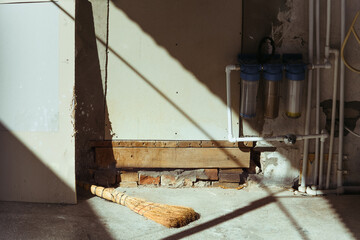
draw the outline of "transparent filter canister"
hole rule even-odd
[[[291,118],[297,118],[301,116],[302,100],[303,91],[305,76],[305,65],[303,64],[290,64],[286,66],[287,91],[287,102],[286,115]]]
[[[244,118],[252,118],[256,116],[256,101],[259,82],[260,76],[260,66],[256,64],[244,64],[242,65],[241,66],[241,99],[240,112],[240,116]]]
[[[281,64],[264,64],[264,68],[263,77],[265,81],[265,93],[264,95],[265,99],[265,103],[264,116],[268,118],[275,119],[278,115],[279,107],[280,85],[281,81],[283,77],[283,65]]]

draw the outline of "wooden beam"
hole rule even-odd
[[[116,166],[116,168],[248,168],[250,161],[250,152],[244,152],[237,148],[179,148],[175,147],[171,148],[166,147],[162,148],[124,147],[104,147],[100,148],[95,148],[96,158],[96,164],[98,167],[105,168],[111,166]]]
[[[144,141],[136,140],[107,140],[103,141],[90,141],[90,146],[98,148],[105,147],[123,147],[128,148],[132,147],[139,148],[159,148],[157,147],[166,148],[175,148],[173,147],[180,148],[237,148],[239,147],[238,143],[232,143],[227,141],[221,140],[217,141],[213,140],[184,140],[180,141],[172,140],[174,141],[148,140]],[[251,145],[246,147],[252,147]]]

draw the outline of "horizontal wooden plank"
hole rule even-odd
[[[124,148],[119,148],[96,148],[96,163],[98,167],[116,166],[118,168],[240,168],[248,168],[250,161],[250,152],[244,152],[237,148]]]
[[[150,147],[156,148],[160,147],[165,148],[238,148],[238,143],[233,143],[226,141],[219,141],[203,140],[175,141],[164,141],[156,140],[150,141],[152,140],[145,141],[123,140],[107,140],[103,141],[90,141],[90,146],[99,148],[100,147],[128,147],[126,148],[132,147],[139,148],[137,147],[152,148]]]

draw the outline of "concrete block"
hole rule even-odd
[[[127,188],[133,188],[137,187],[137,182],[120,182],[120,187]]]
[[[198,169],[200,170],[196,170],[197,175],[196,176],[197,179],[200,180],[218,180],[218,169]]]
[[[211,186],[212,182],[211,184],[211,181],[199,181],[194,183],[194,187],[207,187]]]

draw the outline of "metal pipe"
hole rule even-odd
[[[331,49],[330,48],[329,53],[334,54],[334,63],[333,84],[333,88],[332,105],[331,120],[330,141],[329,146],[328,163],[327,168],[326,183],[325,188],[329,190],[330,182],[330,176],[332,163],[333,151],[334,140],[335,128],[336,107],[337,94],[338,72],[339,52],[339,50],[335,49]]]
[[[314,19],[314,2],[313,0],[309,0],[309,47],[308,51],[309,57],[309,62],[312,63],[313,61],[313,41]],[[311,103],[312,79],[312,71],[311,68],[308,72],[308,80],[307,99],[306,114],[305,125],[304,134],[307,135],[309,134],[310,122]],[[306,191],[307,180],[306,177],[307,173],[308,151],[309,145],[309,141],[307,138],[304,142],[303,158],[302,171],[301,185],[299,187],[299,191],[304,192]]]

